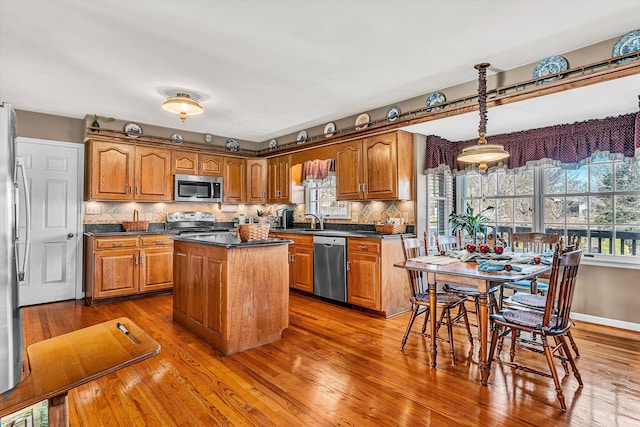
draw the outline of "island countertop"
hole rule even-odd
[[[291,240],[278,238],[268,238],[264,240],[259,240],[243,242],[239,237],[229,233],[201,233],[203,234],[187,235],[177,235],[170,238],[177,241],[202,244],[204,245],[217,246],[227,248],[239,248],[257,246],[268,246],[294,243]]]

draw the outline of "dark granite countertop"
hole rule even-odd
[[[172,239],[178,241],[230,248],[236,248],[260,246],[278,245],[294,243],[290,240],[277,238],[268,238],[264,240],[260,240],[244,242],[238,237],[236,235],[229,233],[204,233],[190,236],[186,235],[180,235],[172,237]]]
[[[270,231],[277,233],[285,233],[300,234],[324,236],[335,237],[355,237],[366,238],[389,239],[400,239],[401,234],[382,234],[378,233],[374,230],[361,230],[355,229],[351,230],[347,229],[329,229],[317,230],[301,228],[279,229],[277,228]],[[415,234],[411,232],[407,233],[402,234],[406,237],[415,237]]]

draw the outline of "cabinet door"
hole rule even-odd
[[[172,161],[172,165],[171,169],[172,173],[177,174],[183,174],[196,175],[198,172],[198,154],[189,152],[178,151],[174,151],[171,153]]]
[[[397,156],[396,133],[389,133],[363,139],[363,145],[364,157],[363,161],[364,169],[364,198],[370,200],[392,200],[397,199],[397,182],[398,178],[397,171]]]
[[[223,193],[223,201],[229,203],[243,203],[246,197],[245,174],[245,160],[243,159],[225,157],[223,162],[224,166]]]
[[[135,186],[135,199],[146,201],[172,201],[171,164],[172,160],[170,150],[154,149],[143,147],[136,147]]]
[[[220,177],[223,176],[223,157],[218,155],[199,154],[199,173],[200,175]]]
[[[267,165],[266,160],[262,159],[250,159],[246,161],[247,169],[247,188],[246,203],[266,203],[266,191],[267,181],[266,183]]]
[[[363,180],[362,166],[363,162],[362,155],[362,145],[361,141],[348,142],[350,143],[341,144],[336,156],[336,196],[337,200],[359,200],[363,198],[362,187]]]
[[[348,302],[352,304],[377,310],[380,310],[381,293],[380,272],[380,259],[379,255],[365,252],[349,251],[348,256],[349,267],[347,273],[347,280]]]
[[[173,263],[174,279],[173,302],[173,307],[174,311],[177,311],[186,316],[187,310],[187,303],[189,284],[192,279],[188,261],[188,253],[177,250],[174,253]]]
[[[288,155],[279,157],[278,169],[279,189],[279,195],[277,199],[278,203],[290,203],[291,173],[291,157]]]
[[[279,194],[279,158],[276,157],[268,159],[267,164],[268,177],[267,188],[267,203],[277,203]]]
[[[139,254],[138,250],[107,250],[94,253],[94,257],[93,298],[116,297],[138,293],[138,270]]]
[[[170,289],[173,285],[173,246],[167,246],[165,247],[148,248],[140,250],[140,275],[139,292],[146,292],[164,289]]]
[[[292,286],[293,288],[308,292],[313,294],[313,247],[303,246],[291,245],[289,246],[294,246],[293,253],[294,258],[293,260],[294,278]]]
[[[95,200],[133,200],[134,173],[134,147],[128,145],[99,142],[91,142],[89,170],[90,170],[90,191],[89,198]]]

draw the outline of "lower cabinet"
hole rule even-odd
[[[173,287],[173,242],[168,235],[140,235],[138,236],[111,236],[107,237],[85,236],[85,297],[88,303],[92,305],[101,302],[105,302],[112,298],[122,299],[126,297],[167,290]]]
[[[410,309],[410,292],[407,273],[405,270],[394,267],[394,263],[404,260],[400,238],[384,239],[358,238],[350,237],[348,241],[347,258],[347,301],[351,304],[382,312],[388,317],[402,313]]]
[[[289,287],[295,289],[311,293],[314,291],[313,284],[314,279],[313,272],[314,265],[313,252],[313,236],[309,235],[292,234],[284,233],[276,233],[275,237],[292,240],[294,243],[289,245],[288,249],[289,275]]]

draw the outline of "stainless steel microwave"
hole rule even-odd
[[[217,203],[222,202],[223,180],[221,177],[211,177],[192,175],[186,175],[176,174],[174,181],[174,201],[187,202],[196,202]]]

